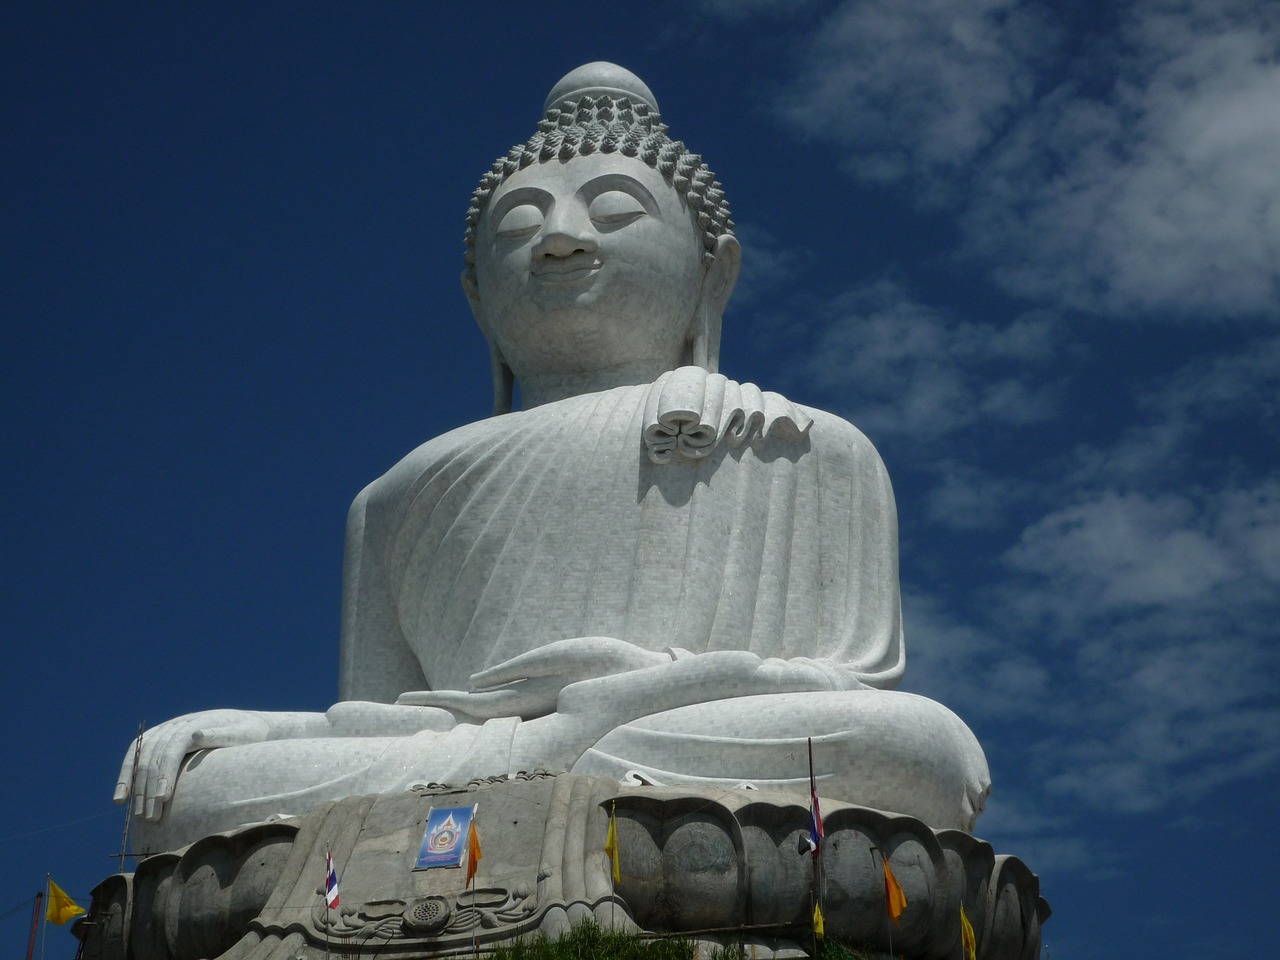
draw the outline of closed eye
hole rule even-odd
[[[616,229],[631,223],[640,218],[647,215],[647,211],[638,199],[625,192],[614,190],[608,190],[596,196],[591,202],[588,211],[591,221],[599,227]]]
[[[520,204],[509,209],[499,223],[496,230],[498,236],[508,239],[518,239],[531,236],[542,226],[544,219],[541,209],[532,204]]]

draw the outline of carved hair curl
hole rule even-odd
[[[535,134],[524,144],[513,147],[506,156],[499,158],[481,179],[472,196],[465,235],[465,256],[469,271],[474,270],[476,227],[494,191],[514,173],[536,162],[544,163],[553,159],[566,160],[595,153],[616,153],[637,158],[660,172],[666,182],[682,196],[702,234],[704,263],[711,261],[717,237],[732,233],[733,224],[722,186],[698,154],[690,153],[683,142],[671,140],[658,112],[644,102],[623,98],[583,96],[579,101],[566,100],[548,109]]]

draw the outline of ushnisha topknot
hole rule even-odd
[[[639,159],[662,174],[664,180],[682,196],[703,235],[704,261],[712,260],[716,237],[732,233],[733,224],[722,186],[699,155],[689,152],[684,142],[671,140],[649,89],[633,74],[613,64],[597,63],[578,68],[556,84],[535,133],[525,144],[515,146],[484,175],[472,196],[464,242],[468,272],[475,268],[474,240],[479,220],[494,191],[514,173],[536,162],[565,161],[594,153],[617,153]]]

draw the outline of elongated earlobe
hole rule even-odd
[[[474,275],[470,270],[464,270],[460,278],[463,289],[474,319],[489,343],[493,392],[493,416],[511,412],[513,404],[514,386],[514,374],[497,347],[484,321],[478,289]]]
[[[717,238],[712,251],[713,258],[706,271],[699,299],[692,318],[686,362],[701,367],[713,373],[718,372],[723,312],[735,286],[741,267],[741,249],[739,243],[730,233]]]
[[[702,367],[712,373],[718,372],[719,349],[721,322],[720,317],[704,299],[698,305],[693,322],[693,332],[684,364]]]
[[[503,358],[495,344],[490,343],[491,368],[493,383],[493,407],[492,414],[496,416],[512,412],[513,403],[514,376],[512,371]]]

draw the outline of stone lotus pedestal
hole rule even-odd
[[[113,876],[95,888],[92,912],[77,925],[85,960],[317,960],[324,956],[422,958],[488,950],[505,941],[540,933],[553,937],[589,919],[607,928],[678,935],[713,945],[741,945],[749,957],[800,957],[810,952],[814,860],[798,846],[808,831],[809,811],[792,796],[745,789],[706,790],[630,785],[585,776],[536,774],[452,788],[436,784],[393,796],[354,797],[323,806],[302,817],[256,825],[202,839],[183,850],[143,858],[134,873]],[[978,957],[990,960],[1033,960],[1039,956],[1040,926],[1050,913],[1035,876],[1015,857],[996,855],[988,844],[958,830],[932,830],[916,819],[825,800],[826,835],[820,858],[827,937],[884,951],[907,957],[960,958],[960,904],[976,930]],[[465,869],[412,870],[430,808],[475,805],[483,854],[472,889],[465,889]],[[886,856],[908,899],[907,911],[890,931],[879,855]],[[331,849],[340,874],[341,906],[328,911],[322,892],[326,848]],[[610,808],[616,811],[621,879],[615,886],[605,846]]]

